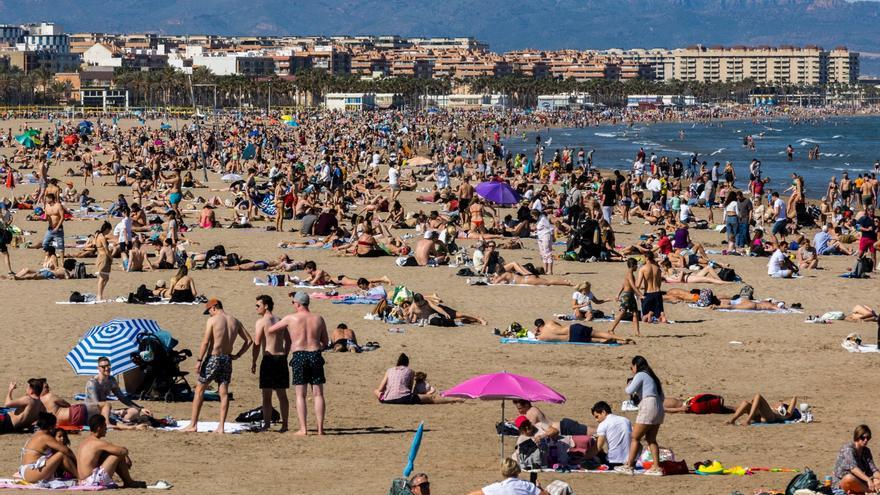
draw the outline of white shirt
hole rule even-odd
[[[577,302],[576,303],[582,311],[592,311],[592,306],[591,304],[595,297],[591,291],[586,294],[584,294],[579,291],[575,291],[572,295],[572,299]]]
[[[787,207],[785,202],[780,198],[778,198],[774,201],[773,206],[778,212],[775,217],[776,221],[783,220],[787,219]]]
[[[736,216],[739,214],[738,203],[735,201],[731,201],[725,208],[725,212],[726,216]]]
[[[543,211],[543,206],[541,201],[540,198],[536,198],[532,203],[530,206],[531,211],[532,210]]]
[[[528,481],[515,478],[508,478],[500,482],[494,483],[483,488],[481,492],[485,495],[540,495],[540,489],[534,484]]]
[[[484,253],[482,250],[476,249],[473,254],[472,257],[474,268],[476,272],[480,272],[484,265]]]
[[[539,218],[536,227],[536,233],[539,239],[552,239],[553,235],[553,227],[548,218],[547,215],[542,214]]]
[[[605,437],[608,448],[608,461],[612,463],[622,463],[626,462],[629,448],[632,429],[631,421],[625,417],[609,414],[598,426],[596,435]]]
[[[784,253],[777,248],[772,254],[768,263],[768,274],[772,275],[779,272],[783,269],[783,264],[786,257]]]
[[[388,180],[390,185],[397,185],[400,172],[396,169],[396,168],[392,167],[388,169]]]
[[[684,222],[688,221],[691,215],[691,208],[686,202],[682,202],[680,207],[680,211],[679,215],[680,217],[680,221]]]
[[[119,243],[127,243],[131,241],[132,237],[132,221],[130,217],[123,217],[115,227],[113,233],[117,238]]]

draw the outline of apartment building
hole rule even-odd
[[[827,71],[829,83],[852,84],[857,84],[859,81],[860,68],[859,61],[859,53],[855,52],[851,52],[845,47],[837,47],[829,52],[828,57],[828,67]]]
[[[211,71],[213,74],[221,76],[231,75],[260,76],[270,75],[275,73],[275,60],[271,57],[247,54],[228,54],[224,55],[199,55],[193,57],[193,68],[198,67],[203,67]]]

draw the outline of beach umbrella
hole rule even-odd
[[[161,139],[157,139],[152,143],[156,146],[161,146],[164,144],[162,140]]]
[[[417,156],[407,161],[408,164],[414,166],[420,166],[429,165],[433,163],[432,159],[422,156]]]
[[[294,118],[290,115],[285,114],[280,117],[281,120],[286,122],[288,121],[292,121],[293,119]]]
[[[522,197],[507,183],[498,181],[490,181],[476,185],[475,192],[481,197],[496,204],[505,205],[510,205],[518,203]]]
[[[160,126],[160,130],[169,130],[173,127],[171,125],[166,123],[162,123]]]
[[[31,137],[37,137],[40,135],[40,131],[36,129],[29,129],[24,132],[24,135],[27,135]]]
[[[249,160],[254,158],[255,156],[256,149],[253,143],[248,143],[244,149],[242,153],[242,158],[246,159],[244,160]]]
[[[289,120],[286,122],[288,126],[293,127],[299,127],[299,125],[296,121],[292,120]]]
[[[260,135],[259,130],[256,129],[252,129],[248,134],[249,137],[257,137]]]
[[[15,140],[26,148],[33,148],[39,144],[41,144],[39,140],[26,134],[15,136]]]
[[[505,372],[475,376],[441,393],[442,397],[449,397],[486,400],[501,400],[501,422],[505,421],[505,400],[519,399],[534,402],[564,403],[566,399],[563,395],[539,381],[532,378]],[[501,435],[501,457],[504,458],[504,435]]]
[[[69,134],[63,138],[63,143],[71,146],[76,144],[79,140],[78,136],[75,134]]]
[[[90,329],[66,356],[66,360],[71,366],[77,375],[93,375],[97,373],[97,359],[102,356],[108,357],[113,365],[113,374],[120,374],[137,367],[131,358],[131,353],[138,352],[138,344],[137,337],[143,333],[154,333],[162,331],[157,322],[153,320],[143,319],[114,319]]]
[[[409,451],[407,463],[403,471],[403,477],[408,479],[414,468],[414,463],[418,453],[423,434],[424,422],[422,421],[419,425],[413,438]]]

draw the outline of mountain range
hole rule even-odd
[[[61,24],[66,32],[152,32],[174,34],[271,35],[397,34],[404,36],[473,36],[489,43],[492,50],[500,52],[524,48],[554,49],[567,48],[681,47],[698,43],[709,45],[798,45],[815,44],[829,49],[841,45],[863,52],[863,73],[880,65],[880,2],[835,0],[442,0],[438,1],[383,0],[165,0],[0,0],[0,18],[6,23],[50,21]]]

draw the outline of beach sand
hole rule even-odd
[[[620,347],[501,345],[491,329],[517,321],[528,327],[535,318],[569,311],[572,287],[470,287],[454,268],[398,268],[391,258],[366,259],[332,257],[327,249],[284,250],[298,260],[312,259],[332,274],[375,277],[384,275],[419,292],[437,292],[451,307],[486,318],[490,325],[447,328],[406,326],[405,333],[389,333],[387,324],[362,319],[371,307],[314,300],[312,310],[324,316],[330,329],[343,321],[356,331],[359,342],[379,341],[380,350],[359,354],[326,354],[327,437],[271,433],[223,436],[161,432],[110,432],[109,440],[129,447],[137,479],[171,481],[175,493],[275,493],[308,494],[385,493],[394,477],[400,476],[415,427],[423,420],[426,428],[415,470],[429,473],[434,493],[464,493],[498,480],[499,442],[494,426],[500,416],[500,403],[478,401],[438,406],[391,406],[378,404],[372,392],[402,351],[409,355],[412,369],[427,372],[429,382],[442,391],[474,375],[504,370],[533,377],[565,394],[565,405],[538,404],[555,421],[565,416],[595,426],[589,410],[594,401],[606,400],[618,413],[633,355],[644,355],[661,378],[667,395],[683,397],[705,392],[722,394],[731,407],[759,392],[773,402],[796,396],[813,407],[815,423],[759,427],[723,426],[726,416],[669,415],[658,436],[661,444],[689,463],[715,458],[727,466],[814,468],[820,478],[831,471],[838,448],[850,439],[854,426],[876,420],[876,401],[870,385],[876,383],[880,364],[875,355],[849,354],[839,344],[851,331],[874,343],[875,325],[838,322],[830,325],[804,325],[805,316],[832,310],[848,311],[856,303],[874,304],[876,281],[837,278],[855,262],[851,257],[821,258],[826,270],[809,272],[799,280],[768,279],[765,258],[713,257],[731,263],[758,296],[803,303],[805,314],[740,314],[688,308],[685,304],[667,305],[667,313],[677,324],[644,326],[637,345]],[[3,345],[0,349],[0,377],[21,383],[30,377],[47,377],[56,393],[68,398],[84,389],[86,378],[75,376],[63,357],[91,326],[118,317],[154,318],[186,347],[197,351],[205,320],[201,307],[112,304],[85,306],[56,306],[75,290],[95,292],[97,281],[0,281]],[[546,474],[540,476],[541,483],[563,478],[578,493],[751,493],[758,488],[784,489],[792,474],[762,473],[747,477],[701,477],[629,478],[612,474]],[[255,295],[272,294],[279,316],[291,310],[286,288],[253,286],[252,278],[266,273],[212,270],[192,273],[199,292],[222,300],[227,311],[253,330]],[[214,229],[187,233],[201,252],[217,244],[250,259],[273,259],[283,251],[276,246],[282,240],[300,239],[299,235],[251,230]],[[597,297],[613,300],[623,276],[624,264],[557,262],[556,271],[574,281],[589,280]],[[250,373],[250,353],[234,364],[230,418],[261,403],[256,376]],[[113,298],[172,276],[173,272],[123,273],[116,259],[107,290]],[[26,435],[4,435],[0,437],[0,477],[14,473]],[[146,403],[157,415],[189,420],[190,403]],[[14,269],[39,266],[41,250],[11,249]],[[502,250],[505,259],[540,263],[534,240],[526,240],[523,251]],[[98,221],[68,221],[65,230],[68,239],[95,231]],[[627,244],[651,228],[636,223],[618,228],[618,243]],[[692,230],[692,237],[712,248],[721,249],[722,233]],[[27,222],[20,212],[15,223],[37,233],[27,239],[40,242],[46,223]],[[128,188],[89,187],[95,197],[107,202]],[[432,205],[415,205],[413,192],[403,192],[404,208],[432,210]],[[206,403],[201,420],[216,421],[219,403]],[[711,287],[721,294],[737,292],[739,285]],[[631,324],[621,324],[619,334],[632,337]],[[608,302],[598,307],[611,314],[617,305]],[[612,324],[601,321],[592,326],[606,331]],[[296,416],[291,403],[291,429],[296,430]],[[22,185],[16,192],[33,191],[36,185]],[[216,175],[211,175],[211,187],[222,187]],[[3,122],[0,127],[12,125],[14,134],[20,122]],[[508,402],[507,418],[516,416]],[[192,372],[192,358],[183,365]]]

